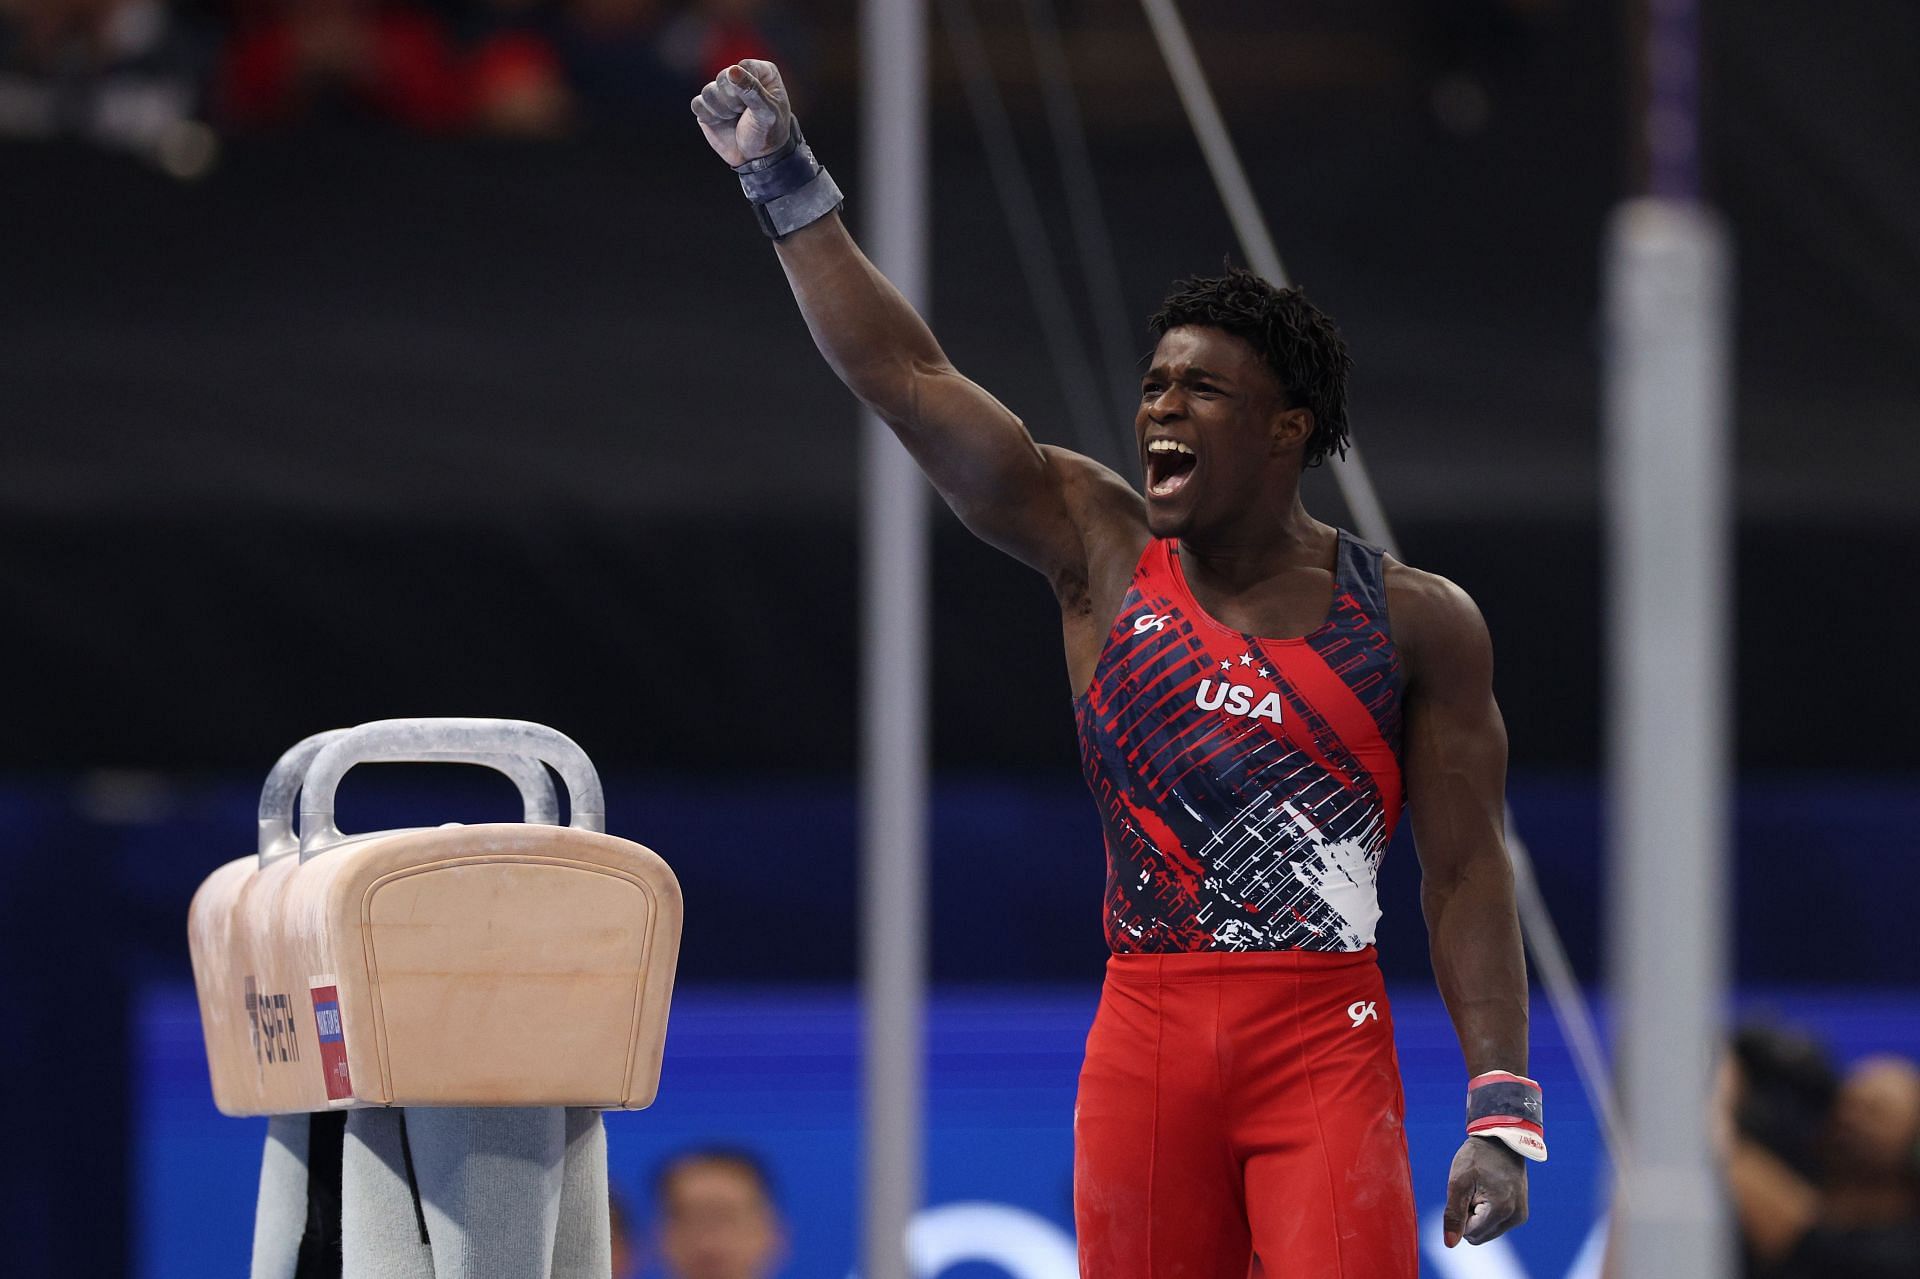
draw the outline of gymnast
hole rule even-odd
[[[858,249],[839,216],[842,194],[804,141],[776,66],[754,59],[726,68],[691,104],[706,141],[735,170],[821,352],[848,388],[892,429],[968,529],[1047,577],[1058,603],[1085,775],[1103,822],[1107,860],[1104,924],[1111,955],[1075,1106],[1075,1218],[1085,1279],[1245,1279],[1256,1260],[1268,1279],[1414,1279],[1418,1272],[1414,1206],[1390,1013],[1374,949],[1377,868],[1405,803],[1414,821],[1434,970],[1466,1060],[1467,1132],[1448,1173],[1444,1243],[1485,1243],[1526,1219],[1526,1160],[1545,1159],[1540,1088],[1529,1078],[1526,976],[1504,836],[1505,729],[1492,692],[1492,645],[1477,607],[1461,589],[1311,517],[1298,495],[1303,471],[1345,450],[1348,352],[1333,323],[1301,294],[1240,270],[1178,282],[1150,322],[1156,340],[1133,418],[1144,492],[1088,457],[1036,443],[1019,417],[953,367],[921,318]]]

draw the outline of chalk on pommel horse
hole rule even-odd
[[[350,1279],[605,1279],[609,1272],[604,1134],[597,1111],[647,1107],[656,1094],[683,913],[678,884],[664,860],[641,845],[604,834],[604,795],[590,760],[562,733],[523,721],[475,719],[385,720],[306,738],[277,762],[261,793],[257,854],[222,865],[203,883],[190,908],[189,937],[215,1101],[224,1114],[271,1116],[252,1253],[254,1279],[298,1279],[329,1272]],[[334,822],[334,791],[349,769],[368,762],[467,762],[504,772],[520,789],[526,822],[343,834]],[[566,784],[571,821],[563,827],[548,767]]]

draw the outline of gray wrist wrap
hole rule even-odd
[[[776,151],[734,167],[763,231],[777,241],[821,218],[841,206],[845,199],[830,175],[816,160],[795,119],[791,124],[789,139]]]

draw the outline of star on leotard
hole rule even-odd
[[[1252,666],[1254,660],[1251,654],[1242,654],[1239,660],[1241,666]]]
[[[1224,660],[1220,662],[1220,667],[1223,672],[1231,670],[1232,664],[1230,660]]]
[[[1267,667],[1263,666],[1258,669],[1258,675],[1263,678],[1271,678],[1271,672]]]

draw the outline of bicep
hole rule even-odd
[[[1483,619],[1464,593],[1446,583],[1446,592],[1423,612],[1418,644],[1410,657],[1404,750],[1408,797],[1420,861],[1426,874],[1447,878],[1459,874],[1477,858],[1497,855],[1504,866],[1504,794],[1508,744],[1504,722],[1492,688],[1492,648]]]
[[[1058,475],[1021,420],[998,399],[948,365],[915,370],[912,398],[913,427],[900,430],[901,438],[942,498],[974,535],[1050,576],[1067,568],[1079,552],[1080,543]]]
[[[1078,493],[1085,486],[1078,471],[1095,465],[1078,455],[1037,444],[1022,421],[995,397],[949,366],[917,370],[912,401],[915,429],[900,431],[901,438],[943,499],[973,534],[1058,582],[1087,572],[1088,521],[1099,514]]]
[[[1053,577],[1072,571],[1082,548],[1057,475],[1019,417],[951,364],[921,316],[860,251],[837,216],[831,216],[779,243],[778,255],[815,342],[843,382],[892,429],[941,496],[971,530],[990,543]]]

